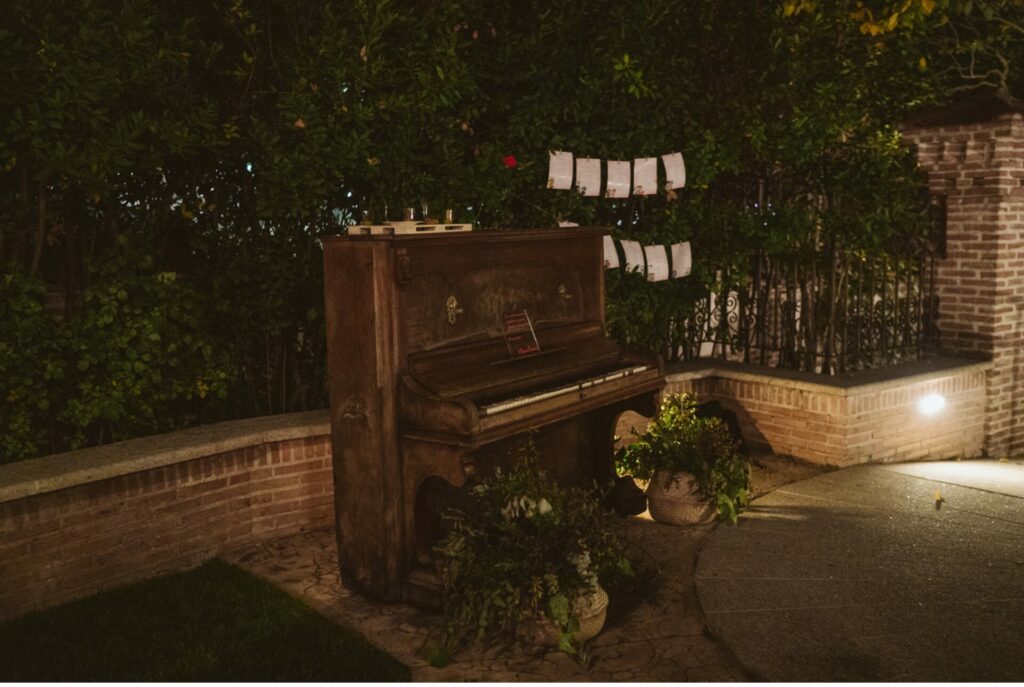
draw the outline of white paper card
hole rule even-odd
[[[692,260],[691,247],[689,242],[685,242],[671,245],[672,271],[672,277],[677,278],[689,275],[692,269]]]
[[[560,228],[577,227],[580,225],[576,222],[568,221],[558,221],[558,225]]]
[[[578,192],[584,196],[600,196],[601,172],[601,162],[599,159],[587,158],[576,158],[576,187]]]
[[[631,163],[628,161],[613,161],[609,160],[607,164],[606,197],[613,198],[624,198],[629,196],[630,191],[631,169]]]
[[[661,156],[665,170],[666,177],[665,190],[684,188],[686,180],[686,173],[684,160],[681,153],[672,153]]]
[[[604,264],[605,268],[618,268],[620,263],[614,240],[611,236],[605,235],[603,238],[603,248]]]
[[[557,151],[550,152],[549,171],[547,188],[551,189],[568,190],[572,188],[573,168],[573,156],[571,152]]]
[[[630,272],[637,271],[642,275],[645,273],[646,264],[641,244],[636,241],[624,240],[619,242],[623,250],[625,261],[625,269]]]
[[[646,263],[648,281],[660,281],[669,279],[669,270],[667,254],[664,245],[651,245],[643,247]]]
[[[633,168],[633,194],[641,196],[657,194],[657,158],[639,158],[634,161]]]

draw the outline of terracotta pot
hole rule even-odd
[[[573,606],[579,621],[580,628],[576,635],[576,641],[581,642],[592,638],[598,634],[604,626],[609,599],[605,590],[599,584],[591,594],[578,598]],[[548,617],[542,616],[538,621],[531,623],[524,628],[526,636],[534,643],[544,646],[557,647],[560,642],[560,631]]]
[[[670,473],[663,471],[657,471],[647,487],[646,492],[648,500],[648,507],[651,517],[658,522],[675,525],[685,525],[706,524],[714,521],[718,509],[697,491],[690,476],[682,474],[673,482],[670,478]]]

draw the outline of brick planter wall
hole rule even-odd
[[[947,195],[947,258],[935,264],[942,351],[952,354],[979,354],[994,362],[987,381],[986,453],[994,457],[1024,452],[1024,117],[1014,108],[991,98],[972,107],[961,106],[937,113],[903,129],[905,139],[916,146],[920,166],[927,171],[931,191]]]
[[[979,456],[983,448],[986,376],[990,363],[938,361],[840,377],[826,377],[715,361],[675,368],[668,375],[668,391],[691,393],[701,401],[716,400],[736,414],[750,449],[787,454],[812,462],[840,466],[868,463]],[[947,406],[935,416],[925,417],[917,410],[917,402],[922,396],[935,393],[943,395]]]
[[[325,410],[214,425],[18,463],[0,467],[0,620],[164,573],[191,568],[229,548],[310,528],[330,527],[333,522],[333,494],[328,415]]]

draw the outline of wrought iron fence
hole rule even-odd
[[[935,258],[944,252],[945,205],[940,195],[929,202],[928,212],[932,226],[931,236],[901,250],[869,253],[842,250],[834,246],[802,255],[753,254],[742,270],[718,270],[716,284],[686,317],[677,322],[678,358],[715,358],[829,374],[865,369],[917,359],[939,342],[936,325]]]

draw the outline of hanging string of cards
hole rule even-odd
[[[619,268],[644,275],[648,281],[660,281],[689,275],[692,268],[692,255],[689,241],[668,246],[656,244],[645,246],[636,241],[615,239],[604,236],[604,263],[606,268]],[[655,195],[658,191],[658,158],[650,157],[626,161],[606,161],[605,198],[627,198],[631,194],[637,196]],[[551,151],[547,187],[551,189],[568,190],[573,188],[574,170],[576,190],[583,196],[600,197],[602,160],[593,158],[575,158],[571,152]],[[685,164],[681,153],[672,153],[660,156],[665,174],[664,190],[669,191],[684,187],[686,180]]]
[[[605,235],[603,253],[605,267],[609,269],[619,268],[629,272],[636,272],[650,281],[660,281],[684,277],[690,274],[692,269],[692,256],[690,242],[683,242],[668,246],[660,244],[642,245],[638,241],[616,239]]]
[[[604,196],[608,198],[628,198],[630,194],[638,196],[656,195],[658,191],[658,157],[646,157],[623,161],[607,160],[604,178]],[[575,189],[583,196],[597,197],[601,195],[602,181],[602,160],[593,158],[575,158],[571,152],[561,151],[551,151],[550,156],[547,188],[559,190],[571,190],[575,176]],[[665,182],[662,186],[666,191],[685,187],[686,179],[685,164],[681,153],[671,153],[660,156],[665,174]]]

